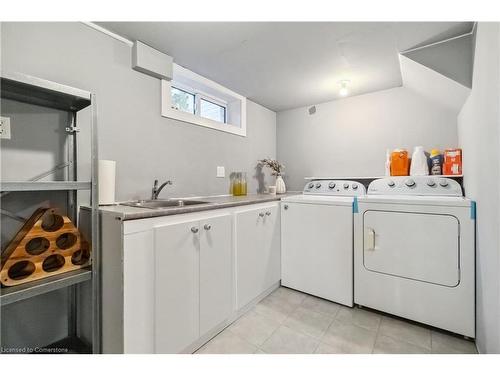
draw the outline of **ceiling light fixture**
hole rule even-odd
[[[339,82],[340,86],[340,88],[339,92],[340,96],[344,97],[348,95],[349,93],[348,87],[347,87],[349,82],[351,82],[348,80],[343,80]]]

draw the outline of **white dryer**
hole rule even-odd
[[[459,183],[452,179],[429,176],[421,177],[389,177],[373,181],[369,186],[367,195],[359,198],[358,207],[354,220],[355,303],[463,335],[471,338],[475,337],[475,203],[464,197]]]
[[[282,260],[281,267],[282,273],[281,284],[288,287],[348,306],[353,306],[353,207],[355,207],[356,197],[363,195],[367,192],[365,186],[355,181],[335,180],[315,180],[306,184],[302,195],[292,196],[283,198],[281,202],[281,252]]]

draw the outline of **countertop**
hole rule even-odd
[[[225,208],[276,201],[284,197],[301,194],[301,192],[287,192],[289,193],[276,195],[266,194],[252,194],[245,196],[232,196],[228,195],[218,196],[196,197],[176,198],[171,199],[181,199],[198,200],[208,202],[201,204],[188,206],[152,209],[136,207],[126,206],[118,204],[112,205],[102,205],[98,207],[101,212],[115,214],[117,219],[122,220],[132,220],[180,214],[197,212]],[[85,206],[81,208],[88,209],[89,208]]]

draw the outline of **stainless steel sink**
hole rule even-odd
[[[209,203],[207,202],[195,200],[175,199],[168,200],[141,200],[122,203],[120,204],[122,205],[140,208],[158,209],[161,208],[172,208],[203,204]]]

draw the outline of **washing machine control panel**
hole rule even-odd
[[[365,186],[361,183],[356,181],[346,180],[314,180],[307,183],[304,188],[303,193],[306,194],[329,195],[354,196],[366,195],[366,190]]]
[[[454,179],[435,176],[392,176],[390,177],[378,179],[371,182],[368,188],[368,194],[391,195],[411,195],[434,196],[463,196],[462,188],[458,182]]]

